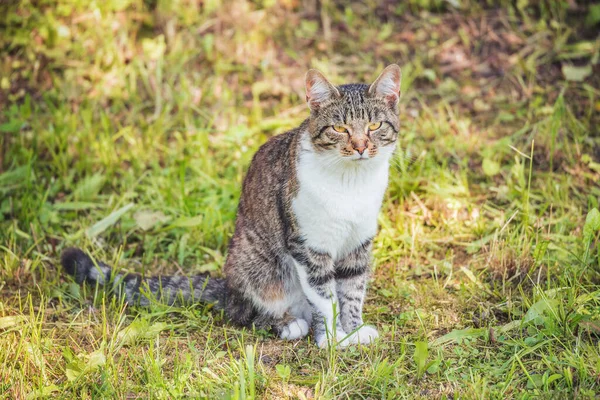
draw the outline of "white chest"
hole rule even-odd
[[[292,206],[300,231],[308,246],[316,250],[327,252],[337,259],[341,258],[377,233],[377,219],[388,182],[388,159],[380,160],[356,161],[365,165],[343,165],[328,169],[315,154],[302,154],[298,164],[299,192],[293,201]]]

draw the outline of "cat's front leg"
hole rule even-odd
[[[363,324],[362,312],[367,283],[370,275],[371,240],[367,241],[345,257],[337,262],[335,268],[335,277],[338,297],[340,302],[341,325],[345,331],[351,334],[350,341],[354,343],[369,344],[373,342],[378,336],[378,332],[374,327]]]
[[[313,329],[314,339],[318,346],[322,348],[327,347],[328,343],[334,341],[343,346],[350,344],[346,333],[339,322],[339,305],[334,276],[335,272],[333,259],[329,254],[310,249],[305,249],[300,253],[294,254],[294,261],[302,289],[313,309]]]

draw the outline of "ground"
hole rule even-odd
[[[101,2],[5,1],[0,8],[0,396],[7,398],[362,398],[593,398],[600,395],[600,242],[600,132],[600,5],[584,1],[490,2],[429,0],[345,2],[328,1],[110,0]],[[267,332],[234,329],[206,306],[129,308],[92,286],[80,286],[64,275],[58,262],[61,249],[74,244],[121,269],[150,274],[220,273],[232,232],[242,179],[255,150],[270,137],[298,125],[309,114],[304,99],[303,77],[308,68],[319,68],[336,84],[372,81],[384,66],[395,61],[402,67],[401,136],[374,246],[374,274],[365,304],[366,319],[382,333],[376,346],[320,350],[309,340],[282,342]]]

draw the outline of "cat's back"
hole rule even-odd
[[[280,195],[279,190],[285,186],[294,186],[296,181],[295,160],[297,156],[300,133],[304,128],[305,122],[300,127],[272,137],[267,140],[257,151],[254,156],[244,179],[242,200],[258,200],[263,199],[267,196],[273,196]]]
[[[284,243],[286,235],[290,232],[291,224],[290,198],[294,196],[298,187],[295,167],[300,133],[304,126],[304,122],[300,127],[272,137],[268,140],[257,150],[250,164],[243,183],[236,221],[236,228],[230,247],[237,247],[240,243],[241,238],[249,234],[270,237],[269,245],[276,247]]]

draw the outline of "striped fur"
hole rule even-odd
[[[293,340],[306,336],[311,326],[315,342],[322,347],[336,340],[340,346],[358,342],[367,343],[378,337],[373,327],[363,325],[362,309],[370,268],[371,241],[377,230],[377,217],[387,185],[389,164],[398,137],[399,123],[397,113],[400,79],[400,67],[393,65],[384,70],[372,85],[352,84],[335,87],[318,71],[310,70],[306,77],[307,100],[311,116],[297,128],[272,138],[257,151],[247,172],[242,189],[234,233],[223,270],[225,278],[212,278],[206,275],[191,277],[144,277],[134,274],[114,274],[108,265],[94,260],[80,249],[66,249],[62,257],[62,267],[78,281],[104,285],[129,303],[147,305],[153,299],[170,304],[180,301],[197,301],[213,303],[236,325],[270,328],[283,339]]]

